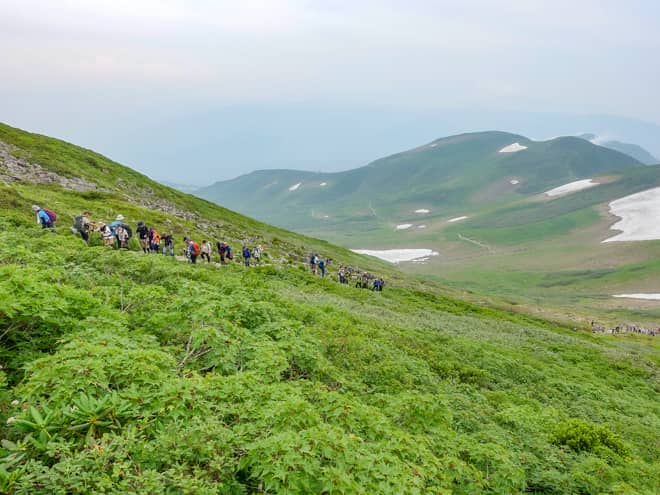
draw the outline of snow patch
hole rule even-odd
[[[660,210],[660,186],[621,198],[610,203],[609,208],[611,213],[622,218],[609,228],[622,232],[602,242],[623,241],[639,241],[660,239],[660,224],[656,216]]]
[[[421,229],[425,229],[428,227],[425,225],[420,225],[416,228]]]
[[[592,179],[583,179],[566,184],[549,190],[544,193],[546,196],[551,197],[559,196],[575,192],[592,187],[599,185],[600,184]]]
[[[613,295],[613,297],[618,298],[643,299],[641,300],[660,300],[660,294],[656,293],[639,293],[635,294],[625,294]]]
[[[323,182],[319,184],[320,187],[324,187],[327,186],[327,182]]]
[[[521,151],[527,149],[527,146],[521,145],[517,142],[515,142],[499,150],[499,153],[512,153]]]
[[[415,213],[421,214],[425,214],[430,213],[430,210],[428,209],[418,209],[414,211],[416,212]]]
[[[448,220],[449,223],[452,223],[464,220],[468,218],[468,216],[459,216],[461,217],[456,217]]]
[[[288,188],[289,191],[294,191],[298,189],[301,185],[302,183],[300,182],[293,185]]]
[[[406,223],[407,224],[400,224],[396,226],[396,230],[403,230],[408,229],[414,225],[410,224]]]
[[[511,182],[509,183],[513,185],[517,185],[521,182],[520,181],[516,179],[513,179],[508,182]]]
[[[396,264],[396,263],[416,260],[424,258],[428,259],[431,256],[437,256],[439,253],[429,249],[401,249],[379,250],[351,249],[353,252],[371,256]]]
[[[438,145],[437,143],[433,143],[428,146],[432,148],[439,146]]]

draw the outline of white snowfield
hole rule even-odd
[[[511,182],[509,183],[513,185],[517,185],[521,182],[520,181],[516,179],[513,179],[508,182]]]
[[[321,186],[319,187],[323,187],[327,186],[327,182],[323,182],[319,184]]]
[[[407,223],[405,224],[400,224],[395,227],[396,230],[403,230],[408,229],[414,225]]]
[[[357,249],[352,249],[353,252],[376,257],[385,261],[396,264],[402,262],[411,261],[424,258],[428,258],[431,256],[437,256],[439,253],[429,249],[401,249],[379,250]]]
[[[550,190],[546,191],[544,194],[549,197],[559,196],[575,192],[599,185],[600,183],[596,182],[592,179],[583,179],[559,186]]]
[[[416,212],[415,213],[421,214],[425,214],[430,213],[430,210],[428,209],[418,209],[414,211]]]
[[[613,295],[613,297],[618,298],[643,299],[641,300],[660,300],[660,293],[638,293],[636,294],[625,294]]]
[[[288,188],[289,191],[294,191],[298,189],[301,185],[302,183],[300,182],[293,185]]]
[[[499,150],[499,153],[512,153],[521,151],[527,149],[527,146],[521,145],[517,142],[515,142]]]
[[[660,239],[660,223],[657,216],[660,211],[660,186],[621,198],[610,203],[609,208],[611,213],[622,218],[609,228],[622,232],[602,242],[625,241],[639,241]]]
[[[456,217],[448,220],[449,223],[452,223],[464,220],[468,218],[468,216],[459,216],[461,217]]]

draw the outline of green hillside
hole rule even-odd
[[[200,196],[269,222],[304,232],[371,230],[392,230],[393,226],[411,215],[417,209],[429,209],[448,218],[455,213],[516,201],[577,179],[586,178],[614,170],[622,170],[642,165],[637,160],[618,152],[594,145],[580,138],[566,137],[537,142],[518,135],[502,132],[481,132],[444,138],[414,149],[378,160],[364,167],[349,171],[329,174],[279,170],[257,171],[230,181],[220,182],[195,192]],[[499,151],[514,143],[527,147],[520,152],[504,153]]]
[[[95,153],[52,139],[0,125],[0,449],[0,493],[13,494],[466,494],[656,494],[660,488],[660,347],[656,337],[595,335],[536,318],[471,304],[448,295],[446,290],[329,244],[271,227],[154,182]],[[110,220],[121,212],[132,225],[139,220],[176,232],[178,243],[183,235],[264,244],[269,255],[263,267],[193,265],[168,257],[107,248],[94,236],[90,248],[68,230],[69,220],[85,208],[96,218]],[[387,286],[382,294],[356,289],[311,275],[299,261],[310,251],[385,275]],[[30,206],[35,203],[58,211],[57,233],[37,227]]]

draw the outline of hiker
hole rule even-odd
[[[54,231],[54,224],[56,221],[56,214],[52,211],[47,209],[43,209],[37,205],[32,205],[32,210],[36,213],[37,223],[41,225],[43,229],[49,228]]]
[[[81,237],[85,243],[89,244],[89,235],[90,227],[94,227],[92,223],[89,219],[90,211],[85,211],[80,215],[76,216],[74,220],[74,224],[71,230],[75,233],[80,233]]]
[[[117,236],[117,227],[123,224],[124,220],[124,216],[120,214],[119,214],[114,221],[110,223],[109,227],[110,227],[116,239],[118,244],[119,244],[119,240]]]
[[[103,223],[101,223],[98,229],[102,236],[104,245],[107,246],[112,246],[114,242],[115,237],[110,226]]]
[[[202,259],[206,259],[207,263],[210,263],[211,261],[212,248],[211,244],[207,240],[203,240],[201,247],[201,255]]]
[[[186,251],[191,263],[196,264],[197,257],[201,254],[201,249],[198,243],[194,241],[188,237],[183,237],[187,247]]]
[[[160,236],[156,229],[155,228],[151,228],[149,232],[149,243],[150,251],[153,253],[158,253],[159,249],[160,241]]]
[[[136,231],[138,235],[138,239],[139,241],[140,247],[145,254],[149,254],[149,235],[150,231],[143,221],[139,221],[137,225]]]
[[[252,255],[253,258],[256,265],[260,265],[261,261],[262,246],[259,244],[253,248]]]
[[[326,265],[324,259],[320,258],[318,261],[318,267],[320,271],[321,276],[324,277],[325,277],[325,271]]]
[[[382,292],[384,285],[384,279],[381,277],[379,277],[378,280],[378,292]]]
[[[310,267],[312,274],[316,275],[317,273],[317,256],[316,254],[312,254],[309,259],[309,260]]]
[[[340,284],[344,284],[346,283],[345,272],[343,265],[340,265],[339,269],[338,270],[338,276],[339,282]]]
[[[242,254],[244,261],[244,265],[247,267],[251,266],[250,265],[250,260],[251,254],[250,250],[247,246],[243,246],[242,253]]]
[[[174,255],[174,240],[172,234],[166,233],[164,233],[161,239],[162,239],[164,246],[162,251],[163,255],[175,256]]]
[[[121,224],[116,227],[116,236],[119,244],[117,245],[121,248],[128,249],[128,242],[130,238],[129,231],[126,229],[124,224]]]
[[[223,265],[225,264],[226,250],[227,246],[225,242],[217,241],[216,245],[220,259],[220,263]]]
[[[232,249],[230,245],[226,244],[226,259],[231,260],[233,260],[233,256]]]
[[[354,287],[357,288],[361,288],[362,286],[362,273],[358,273],[356,277],[356,282]]]

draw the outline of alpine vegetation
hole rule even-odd
[[[452,296],[434,283],[403,274],[385,262],[261,223],[154,182],[89,150],[0,125],[0,176],[0,429],[0,492],[8,494],[374,494],[657,494],[660,486],[660,369],[660,354],[651,336],[633,335],[623,341],[539,319],[468,303]],[[250,256],[240,264],[227,256],[219,264],[212,246],[208,261],[198,240],[259,248],[259,264]],[[387,278],[386,290],[358,290],[334,279],[359,266],[359,277],[368,272]],[[116,236],[140,222],[157,230],[149,239],[134,231]],[[164,253],[163,234],[172,235],[175,243]],[[200,260],[194,264],[185,260],[199,250]]]

